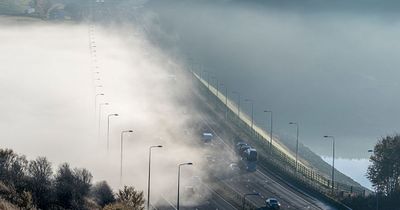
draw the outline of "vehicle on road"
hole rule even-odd
[[[252,148],[247,148],[249,149],[244,150],[242,156],[242,163],[243,161],[245,165],[245,169],[249,172],[253,172],[256,171],[257,167],[257,161],[258,157],[256,149]]]
[[[257,167],[257,161],[258,157],[256,149],[251,147],[250,145],[244,142],[240,142],[236,144],[236,151],[239,156],[240,156],[239,167],[244,169],[249,172],[253,172],[256,171]]]
[[[268,200],[267,198],[265,202],[266,204],[266,208],[269,209],[279,210],[281,205],[277,199],[273,198],[268,198]]]
[[[202,138],[201,138],[204,143],[209,143],[211,142],[213,138],[213,134],[209,132],[206,132],[202,133]]]
[[[236,148],[235,146],[237,153],[239,151],[242,146],[247,145],[247,143],[243,142],[239,142],[236,144]]]
[[[240,170],[240,169],[237,163],[231,163],[229,166],[229,167],[232,172],[239,172]]]

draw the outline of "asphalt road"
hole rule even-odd
[[[278,199],[281,204],[281,209],[301,209],[322,210],[320,209],[332,210],[336,209],[321,201],[288,184],[283,180],[279,179],[272,171],[267,171],[269,170],[258,166],[257,172],[247,173],[242,171],[239,173],[229,177],[230,178],[221,177],[222,182],[241,195],[248,193],[259,193],[261,196],[249,196],[245,199],[259,207],[265,206],[265,199],[272,197]],[[232,147],[222,138],[218,134],[207,121],[203,119],[205,126],[213,132],[215,136],[215,141],[213,145],[214,149],[218,151],[227,150],[232,150]],[[217,159],[220,163],[219,169],[222,166],[228,166],[233,161],[219,156]]]
[[[215,192],[205,184],[202,184],[205,188],[207,191],[207,197],[203,197],[199,203],[195,204],[188,204],[183,201],[181,202],[183,202],[180,206],[180,210],[234,210],[238,209],[236,208],[227,201],[221,196]],[[171,202],[173,201],[168,200],[164,197],[160,203],[156,205],[156,209],[161,210],[176,210],[176,202]]]

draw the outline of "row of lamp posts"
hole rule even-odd
[[[94,101],[95,109],[95,115],[98,108],[98,138],[100,139],[101,120],[102,112],[102,107],[110,104],[105,102],[99,103],[98,97],[106,95],[102,92],[98,93],[96,89],[104,87],[98,83],[95,87],[95,103]],[[161,148],[163,145],[158,145],[154,146],[149,146],[149,157],[148,174],[147,209],[150,210],[150,204],[151,168],[151,152],[153,148]],[[122,185],[123,165],[123,152],[124,134],[131,133],[134,131],[132,130],[123,130],[120,134],[120,185]],[[109,152],[110,142],[110,118],[119,116],[119,114],[113,113],[107,115],[107,153]],[[179,210],[180,206],[179,204],[180,198],[180,177],[181,167],[187,165],[194,165],[190,162],[186,162],[188,163],[183,163],[178,165],[178,180],[177,209]],[[96,50],[94,49],[96,46],[94,41],[92,41],[93,37],[90,37],[91,41],[90,45],[94,63],[96,65],[96,69],[98,68],[97,64],[96,55],[95,56]],[[93,79],[96,81],[100,81],[99,76]],[[94,30],[92,27],[90,30],[91,36]],[[95,71],[94,74],[99,75],[100,71]]]
[[[156,145],[154,146],[150,146],[149,148],[148,173],[148,177],[147,196],[147,209],[149,210],[150,208],[150,193],[151,187],[150,189],[151,183],[151,159],[152,149],[157,148],[161,148],[164,146],[160,145]],[[132,130],[123,130],[125,131],[121,131],[121,137],[120,164],[120,185],[122,185],[123,164],[123,138],[125,133],[130,133],[134,131]],[[178,177],[177,196],[177,209],[179,210],[180,206],[180,181],[181,167],[187,165],[193,165],[193,163],[189,162],[185,163],[178,164]]]
[[[335,160],[335,140],[334,136],[329,136],[327,135],[322,137],[327,138],[333,139],[332,140],[332,144],[333,142],[332,149],[332,166],[331,179],[331,183],[332,193],[334,190],[334,178],[335,166],[334,168]],[[296,141],[295,160],[295,164],[296,172],[298,172],[298,161],[299,139],[299,123],[297,122],[289,122],[290,125],[295,125],[296,127]],[[225,99],[226,113],[226,117],[227,119],[228,105],[228,93],[227,86],[222,83],[220,83],[216,77],[212,76],[211,77],[213,79],[215,79],[216,83],[216,94],[218,98],[219,91],[219,87],[225,87]],[[269,112],[270,116],[270,140],[269,144],[270,148],[270,151],[272,154],[273,129],[273,112],[269,110],[264,110],[264,113],[268,114]],[[245,102],[249,103],[251,106],[251,130],[254,131],[254,101],[250,99],[245,99]],[[240,114],[241,96],[239,92],[235,91],[231,92],[238,96],[237,109],[238,107],[237,114],[240,119]],[[210,82],[210,72],[206,71],[203,71],[208,74],[207,75],[207,86],[209,90],[209,86]]]

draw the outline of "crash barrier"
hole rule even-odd
[[[270,144],[270,139],[266,139],[265,135],[261,134],[258,130],[255,129],[256,125],[254,124],[252,128],[249,120],[243,117],[244,113],[240,113],[240,117],[238,116],[237,107],[232,110],[232,102],[224,97],[226,95],[201,78],[195,73],[193,73],[193,77],[199,81],[203,90],[207,91],[206,96],[220,111],[225,112],[225,118],[241,129],[241,131],[252,137],[253,142],[262,153],[258,152],[259,159],[258,164],[267,168],[273,167],[282,172],[288,177],[295,181],[327,196],[328,198],[333,199],[342,198],[346,196],[365,196],[365,189],[357,186],[353,186],[338,182],[334,182],[332,187],[332,185],[330,177],[300,162],[300,157],[296,168],[296,160],[286,152],[274,145],[274,143]],[[229,106],[226,105],[228,102]]]
[[[217,193],[223,197],[236,207],[238,209],[250,210],[254,210],[258,209],[258,207],[247,199],[244,200],[244,206],[243,203],[243,195],[236,191],[226,184],[220,183],[222,182],[216,177],[212,178],[215,180],[219,180],[219,181],[212,183],[211,185],[214,192]]]

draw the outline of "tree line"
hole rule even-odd
[[[373,209],[396,210],[400,208],[400,135],[396,133],[396,135],[384,137],[378,141],[373,150],[373,154],[370,158],[371,164],[368,168],[366,176],[371,182],[376,192],[366,197],[349,197],[343,201],[355,209],[366,210]]]
[[[114,210],[118,209],[125,210],[140,210],[144,209],[144,199],[143,192],[139,192],[133,187],[125,186],[115,194],[105,180],[92,185],[92,175],[87,169],[81,168],[73,168],[67,163],[61,164],[54,173],[51,163],[44,157],[39,157],[34,160],[28,161],[25,156],[21,156],[8,149],[0,149],[0,203],[5,200],[21,209],[44,209],[57,210],[72,209],[76,210],[97,209]]]

